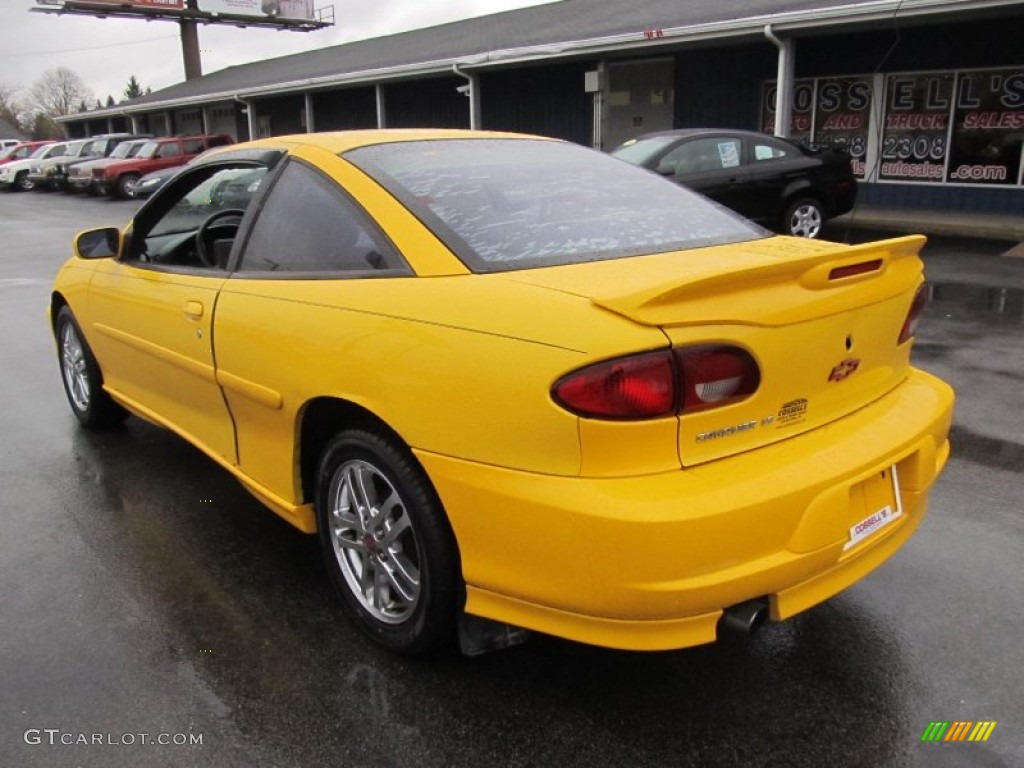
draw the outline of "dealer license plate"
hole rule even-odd
[[[863,494],[864,508],[872,512],[849,528],[849,540],[844,544],[844,551],[851,549],[865,539],[875,534],[883,528],[897,520],[903,513],[896,466],[894,465],[859,486],[857,490]]]

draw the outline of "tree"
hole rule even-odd
[[[22,108],[16,97],[17,89],[0,82],[0,119],[5,121],[16,127],[20,127],[20,115]]]
[[[131,100],[139,97],[144,94],[142,87],[134,75],[131,75],[129,80],[123,92],[125,100]]]
[[[92,93],[75,72],[65,67],[59,67],[45,72],[41,78],[34,83],[29,92],[29,107],[36,114],[41,114],[52,119],[74,114],[84,100],[92,98]]]
[[[66,136],[63,128],[47,115],[37,112],[32,120],[30,134],[33,140],[55,140],[62,139]]]
[[[110,96],[109,93],[107,99],[106,103],[106,107],[111,107],[115,106],[115,101],[111,94]]]

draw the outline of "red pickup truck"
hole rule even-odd
[[[225,134],[205,134],[190,136],[155,138],[143,146],[135,156],[93,170],[94,186],[111,197],[129,198],[133,196],[135,186],[141,176],[154,171],[182,165],[208,149],[234,143],[233,139]]]

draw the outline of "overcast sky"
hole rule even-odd
[[[142,86],[156,90],[184,80],[178,25],[174,22],[110,19],[30,12],[36,0],[2,0],[0,22],[0,85],[27,90],[44,71],[63,65],[76,72],[99,99],[105,102],[108,94],[119,100],[129,77],[133,73]],[[342,43],[552,1],[547,0],[325,0],[316,0],[315,7],[334,5],[336,26],[308,33],[222,26],[199,26],[203,71],[207,73],[238,64]]]

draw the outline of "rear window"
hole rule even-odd
[[[559,141],[504,139],[445,139],[376,145],[348,151],[343,157],[362,169],[392,193],[476,273],[604,260],[752,240],[765,236],[765,231],[703,198],[656,175],[592,150]]]
[[[661,135],[640,139],[630,139],[611,152],[612,155],[635,165],[645,165],[656,155],[678,139],[678,135]]]

